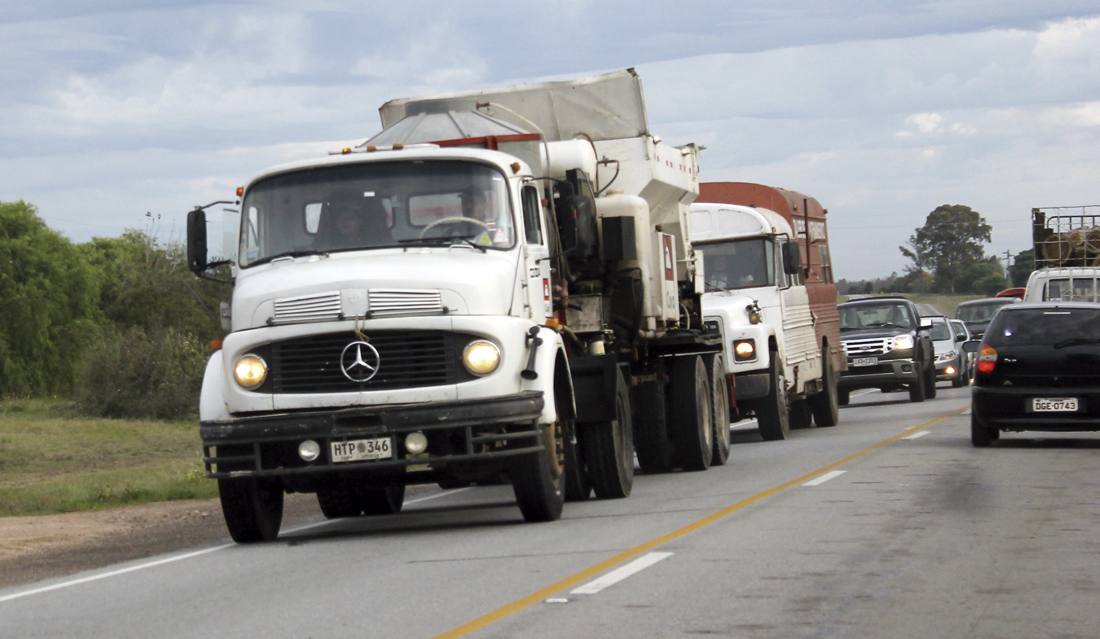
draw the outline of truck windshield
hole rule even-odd
[[[482,250],[511,248],[515,243],[512,208],[504,175],[489,165],[462,161],[407,161],[383,163],[362,163],[310,169],[273,176],[250,187],[243,202],[239,265],[245,267],[280,257],[399,246],[465,244]]]
[[[722,290],[769,286],[775,286],[775,258],[774,243],[761,237],[743,240],[709,243],[696,245],[695,249],[703,253],[706,290]]]

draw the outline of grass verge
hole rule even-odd
[[[53,400],[7,400],[0,403],[0,516],[28,515],[98,509],[168,500],[209,498],[217,496],[217,482],[204,479],[197,423],[190,421],[167,422],[155,421],[92,419],[72,416],[68,402]]]

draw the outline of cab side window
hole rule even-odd
[[[529,244],[543,244],[539,221],[540,220],[539,211],[541,207],[541,201],[536,187],[528,185],[523,188],[522,195],[523,222],[526,241]]]

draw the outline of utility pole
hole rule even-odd
[[[1011,254],[1010,250],[1005,250],[1004,255],[1005,253],[1004,274],[1007,282],[1010,286],[1014,285],[1011,277],[1010,266]]]

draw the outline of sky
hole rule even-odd
[[[835,276],[862,280],[902,272],[908,263],[898,250],[939,204],[966,204],[977,211],[994,227],[987,254],[1016,253],[1030,247],[1030,208],[1100,204],[1100,0],[956,0],[939,2],[846,0],[701,0],[693,2],[554,0],[406,0],[401,2],[297,0],[228,3],[176,0],[0,0],[0,201],[30,201],[49,225],[77,243],[138,228],[182,241],[185,215],[193,206],[232,198],[236,187],[271,165],[314,157],[370,137],[382,129],[376,109],[388,100],[426,94],[589,75],[633,66],[642,78],[651,130],[670,144],[702,143],[701,181],[753,181],[813,195],[827,208]]]

